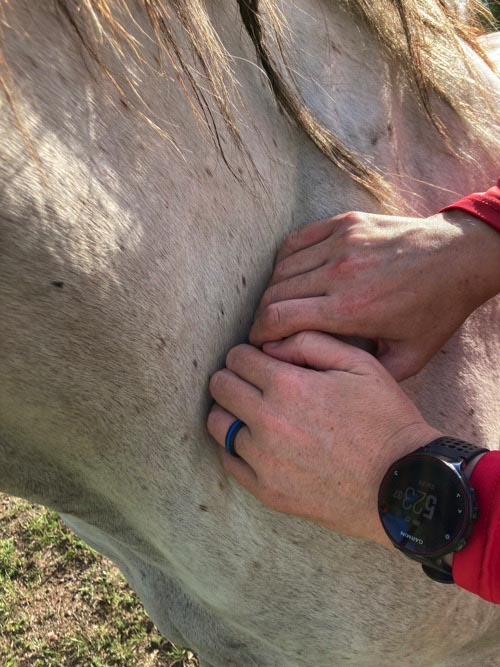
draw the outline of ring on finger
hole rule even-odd
[[[225,448],[228,453],[233,457],[240,458],[236,451],[234,446],[237,433],[245,426],[245,423],[239,419],[236,419],[231,425],[228,430],[226,435],[225,442]]]

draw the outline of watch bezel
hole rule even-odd
[[[379,488],[378,501],[378,513],[384,530],[394,546],[415,561],[422,562],[438,559],[446,555],[460,550],[465,544],[471,532],[477,513],[474,490],[469,481],[464,476],[461,470],[463,460],[454,460],[442,455],[432,454],[416,451],[394,462],[389,468],[383,478]],[[395,540],[387,528],[381,511],[381,507],[384,500],[386,487],[393,476],[394,470],[404,464],[410,463],[416,459],[428,459],[443,464],[443,473],[451,474],[462,490],[464,499],[464,516],[457,532],[453,539],[437,549],[416,552],[408,549]]]

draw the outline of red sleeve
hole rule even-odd
[[[460,209],[471,214],[485,222],[500,232],[500,178],[497,185],[482,193],[474,193],[463,198],[454,203],[443,208],[439,211],[442,212],[453,209]]]
[[[485,455],[476,466],[471,477],[471,484],[476,491],[479,508],[479,516],[467,545],[462,551],[455,553],[453,561],[453,576],[456,584],[490,602],[500,603],[500,451],[492,451]],[[482,193],[474,193],[444,208],[439,212],[455,209],[459,209],[471,214],[485,222],[500,232],[500,178],[497,185]]]
[[[493,603],[500,603],[500,451],[492,451],[483,456],[474,469],[471,478],[471,483],[476,492],[479,509],[479,517],[474,527],[470,538],[465,548],[454,554],[452,570],[455,583],[459,586]]]

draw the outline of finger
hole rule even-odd
[[[329,237],[322,242],[318,243],[292,254],[276,262],[275,267],[270,282],[271,285],[293,277],[299,275],[312,271],[320,267],[329,259],[331,252],[330,244],[326,242]]]
[[[264,293],[256,311],[257,318],[263,310],[272,303],[289,300],[310,298],[325,295],[325,288],[327,280],[321,267],[315,270],[270,285]]]
[[[233,476],[240,485],[256,497],[258,490],[258,479],[256,474],[249,464],[242,458],[239,459],[232,456],[224,450],[222,452],[222,461],[224,469],[231,475]]]
[[[286,238],[279,250],[276,259],[276,263],[295,253],[308,247],[319,243],[325,240],[333,231],[338,220],[342,216],[319,220],[313,222],[306,225],[299,230],[291,232]]]
[[[250,331],[249,338],[253,345],[260,346],[265,342],[284,338],[301,331],[310,330],[317,330],[340,334],[372,337],[370,333],[363,331],[363,324],[360,320],[362,316],[358,314],[356,323],[349,314],[335,309],[333,297],[318,296],[309,298],[280,301],[271,304],[258,313]]]
[[[226,437],[229,430],[238,417],[230,413],[219,405],[215,404],[210,411],[207,422],[207,428],[209,433],[222,448],[225,448]],[[246,423],[236,434],[233,441],[235,451],[241,456],[241,450],[248,446],[251,437],[251,433]]]
[[[266,353],[286,362],[323,371],[332,370],[337,370],[365,374],[373,371],[373,366],[376,362],[373,357],[364,351],[337,339],[330,335],[312,331],[306,331],[295,335],[282,341],[264,344],[264,349]]]
[[[209,433],[224,450],[230,458],[236,458],[225,451],[225,443],[227,434],[230,428],[235,421],[235,416],[225,410],[216,403],[208,414],[207,427]],[[234,450],[243,461],[253,469],[255,457],[255,448],[252,444],[251,436],[251,432],[246,423],[237,433],[233,441]]]
[[[426,364],[432,355],[427,355],[425,350],[416,349],[406,342],[390,342],[384,341],[382,345],[379,344],[379,351],[376,358],[393,377],[398,383],[417,374]]]
[[[242,344],[231,349],[228,353],[226,359],[226,367],[240,378],[253,385],[262,391],[268,386],[277,373],[283,369],[283,365],[277,360],[264,353],[259,349],[251,345],[246,345]]]
[[[253,385],[247,382],[231,371],[227,369],[223,369],[218,371],[211,377],[209,385],[209,390],[215,401],[233,415],[235,415],[251,427],[254,419],[260,412],[262,400],[262,394],[260,390]]]

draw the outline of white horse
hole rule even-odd
[[[488,187],[498,173],[498,127],[487,127],[485,107],[498,105],[499,81],[487,64],[464,43],[471,72],[462,66],[456,44],[440,31],[444,2],[285,0],[287,69],[271,27],[272,1],[264,1],[260,27],[266,34],[267,51],[255,54],[257,3],[209,1],[207,15],[199,2],[172,1],[167,17],[159,2],[130,0],[15,1],[1,4],[2,113],[0,119],[0,489],[56,509],[71,528],[120,567],[161,631],[174,641],[197,649],[203,667],[338,667],[499,665],[500,609],[459,588],[436,584],[423,575],[420,566],[393,550],[330,532],[313,524],[268,510],[224,474],[217,446],[206,434],[208,376],[223,364],[225,351],[245,339],[254,309],[269,276],[276,247],[290,230],[312,220],[350,210],[382,210],[373,193],[383,187],[369,167],[382,170],[403,210],[427,216],[460,195]],[[477,311],[420,375],[404,384],[429,422],[443,431],[495,449],[499,446],[500,305],[495,299]],[[293,123],[277,103],[263,70],[299,90],[306,109],[356,154],[369,156],[368,168],[359,170],[341,146],[328,160],[300,124],[300,110],[287,108],[299,121]],[[431,123],[422,100],[439,113],[459,150],[476,158],[476,164],[449,151],[439,122]],[[409,52],[403,34],[421,28]],[[463,104],[469,103],[480,120],[468,123]],[[160,32],[168,43],[171,60],[156,44]],[[226,55],[237,82],[231,87],[223,61]],[[193,55],[204,34],[211,49]],[[198,12],[197,36],[189,12]],[[481,139],[491,130],[491,151]],[[116,11],[116,22],[105,13],[111,5]]]

